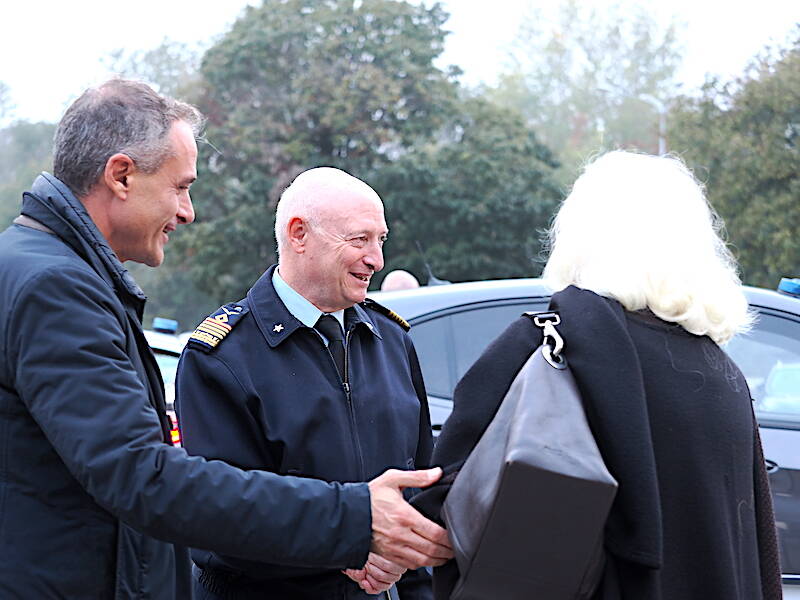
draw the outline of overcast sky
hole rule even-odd
[[[88,86],[101,82],[111,75],[100,60],[118,47],[129,50],[154,48],[166,37],[181,42],[206,45],[226,31],[245,5],[260,3],[256,0],[140,0],[136,3],[120,4],[102,0],[79,0],[72,2],[53,0],[28,0],[4,6],[0,29],[0,80],[10,86],[17,119],[56,121],[68,103]],[[684,92],[700,86],[707,72],[731,78],[742,72],[748,61],[768,43],[784,43],[800,18],[800,0],[761,0],[757,2],[732,2],[728,0],[654,0],[650,4],[655,15],[665,23],[673,14],[687,26],[682,30],[687,59],[681,75]],[[490,84],[507,63],[507,49],[528,3],[552,10],[556,0],[445,0],[444,4],[452,16],[446,27],[451,30],[442,64],[458,64],[464,71],[463,81],[471,85],[482,80]],[[615,0],[583,0],[602,8]]]

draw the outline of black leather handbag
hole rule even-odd
[[[585,416],[581,397],[566,360],[563,341],[555,327],[561,322],[558,313],[526,313],[543,330],[544,340],[515,377],[495,416],[459,472],[444,503],[443,516],[453,544],[460,578],[451,596],[452,600],[578,600],[590,597],[598,585],[604,566],[603,529],[618,485],[605,466]]]

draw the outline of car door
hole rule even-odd
[[[753,398],[772,490],[782,569],[785,583],[800,583],[800,315],[765,307],[753,306],[758,312],[758,320],[750,333],[736,337],[724,347],[745,375]]]

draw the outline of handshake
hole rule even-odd
[[[369,482],[372,522],[372,544],[367,563],[360,569],[349,569],[343,572],[369,594],[377,594],[387,590],[409,569],[415,569],[424,566],[440,566],[454,555],[445,529],[425,518],[405,501],[402,495],[402,489],[412,487],[426,487],[436,482],[441,476],[441,469],[435,468],[421,471],[401,471],[391,469]]]

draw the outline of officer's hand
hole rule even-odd
[[[360,587],[369,594],[378,594],[388,590],[395,583],[399,580],[406,571],[406,569],[370,551],[367,562],[363,569],[349,569],[342,572],[359,584]]]
[[[424,517],[404,500],[401,490],[408,487],[427,487],[439,479],[442,473],[440,468],[419,471],[403,471],[391,469],[369,482],[372,517],[372,551],[407,569],[414,569],[424,566],[439,566],[454,556],[446,530]]]

